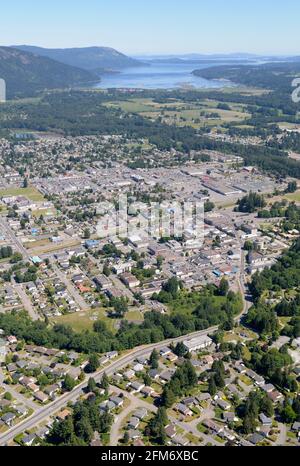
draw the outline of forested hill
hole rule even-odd
[[[291,93],[292,88],[291,84],[294,77],[299,76],[300,70],[300,59],[296,62],[267,63],[269,64],[250,66],[241,65],[237,66],[218,66],[194,71],[193,74],[207,79],[226,79],[231,81],[234,83],[248,86],[274,90]]]
[[[24,51],[33,53],[37,55],[47,57],[69,65],[78,67],[87,70],[91,70],[99,72],[107,70],[119,70],[123,68],[143,65],[143,63],[125,55],[112,48],[106,47],[92,47],[78,48],[56,49],[49,49],[33,46],[21,45],[15,47]]]
[[[0,47],[0,77],[5,79],[7,87],[7,98],[34,96],[37,92],[47,89],[66,88],[78,85],[86,84],[99,80],[95,74],[89,71],[63,64],[49,58],[36,55],[9,47]]]

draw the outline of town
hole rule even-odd
[[[81,441],[90,445],[240,445],[297,445],[300,423],[283,411],[287,393],[251,367],[251,352],[263,343],[259,325],[255,327],[249,317],[253,304],[250,286],[252,277],[273,266],[299,236],[298,223],[299,209],[291,199],[298,184],[292,179],[279,180],[253,166],[245,166],[241,158],[212,151],[206,151],[206,161],[196,163],[197,153],[182,166],[167,163],[176,154],[154,151],[155,167],[131,168],[136,148],[145,141],[109,136],[70,138],[35,134],[33,138],[18,137],[14,143],[1,139],[1,168],[0,267],[1,287],[0,306],[1,358],[0,441],[2,445],[32,445],[69,443],[67,437],[74,430]],[[172,232],[171,206],[196,202],[203,204],[203,225],[200,233],[188,225],[179,238]],[[279,353],[283,347],[297,394],[300,358],[300,340],[278,333],[271,345]],[[146,228],[150,203],[157,203],[171,226],[163,225],[151,232]],[[121,195],[128,199],[126,222],[114,230],[115,207]],[[165,329],[157,336],[143,336],[155,324]],[[268,303],[279,304],[283,296],[275,292],[265,298]],[[21,165],[17,170],[6,163],[12,152]],[[46,333],[47,328],[57,335],[55,347]],[[293,210],[294,215],[283,220],[284,208]],[[18,316],[19,328],[14,326],[13,316]],[[86,341],[80,342],[80,334],[86,334]],[[70,165],[70,159],[81,161]],[[142,327],[144,333],[136,337]],[[30,330],[31,321],[36,329]]]

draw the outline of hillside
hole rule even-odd
[[[290,93],[292,88],[291,85],[293,78],[299,75],[300,71],[300,60],[296,61],[298,57],[294,57],[295,61],[276,63],[271,63],[254,66],[218,66],[194,71],[193,74],[207,79],[226,79],[238,84],[249,86],[258,87],[266,89],[278,90]]]
[[[96,75],[88,71],[66,65],[48,58],[39,56],[9,47],[0,47],[0,77],[5,79],[7,87],[7,97],[9,98],[33,96],[38,92],[45,89],[65,88],[77,85],[82,85],[99,80]]]
[[[116,71],[128,67],[141,66],[142,62],[129,57],[119,52],[112,48],[104,47],[69,48],[65,49],[49,49],[33,46],[21,45],[15,47],[21,50],[33,53],[37,55],[47,57],[69,65],[78,67],[87,70],[94,70],[98,72],[102,72],[106,70],[111,70]]]

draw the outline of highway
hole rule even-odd
[[[13,440],[14,437],[26,430],[31,429],[39,424],[64,407],[69,402],[73,402],[81,396],[82,390],[88,385],[86,380],[75,387],[73,391],[63,395],[56,400],[43,407],[38,408],[32,415],[15,426],[8,431],[0,436],[0,445],[4,445]],[[110,375],[131,363],[136,357],[148,356],[155,349],[159,350],[164,346],[174,343],[175,344],[184,340],[209,334],[217,330],[219,326],[215,326],[204,330],[181,336],[177,338],[169,339],[153,344],[136,348],[114,361],[108,366],[99,370],[93,374],[89,374],[97,381],[100,381],[104,372]],[[240,314],[235,318],[235,322],[240,322],[241,317],[247,312],[251,304],[245,298],[244,273],[244,254],[242,250],[241,253],[240,273],[238,279],[238,286],[243,298],[243,308]]]
[[[29,417],[10,429],[10,430],[0,436],[0,445],[4,445],[11,441],[17,435],[28,429],[31,429],[36,426],[61,409],[69,402],[74,402],[81,395],[82,391],[87,385],[88,381],[86,380],[80,384],[71,392],[65,394],[56,400],[45,406],[38,409]],[[104,372],[110,376],[116,371],[126,366],[134,360],[135,358],[150,355],[154,348],[155,349],[159,350],[163,347],[172,343],[177,343],[190,338],[205,335],[215,331],[219,328],[216,326],[208,329],[196,332],[173,339],[169,339],[158,343],[145,346],[138,347],[114,361],[108,366],[99,370],[93,374],[90,374],[97,382],[101,380]]]

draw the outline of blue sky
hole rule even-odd
[[[9,0],[1,3],[0,45],[23,44],[38,45],[46,47],[61,47],[99,45],[114,47],[125,53],[134,54],[187,53],[191,52],[206,53],[217,53],[246,52],[266,54],[300,54],[300,30],[299,26],[300,10],[300,0],[77,0]]]

